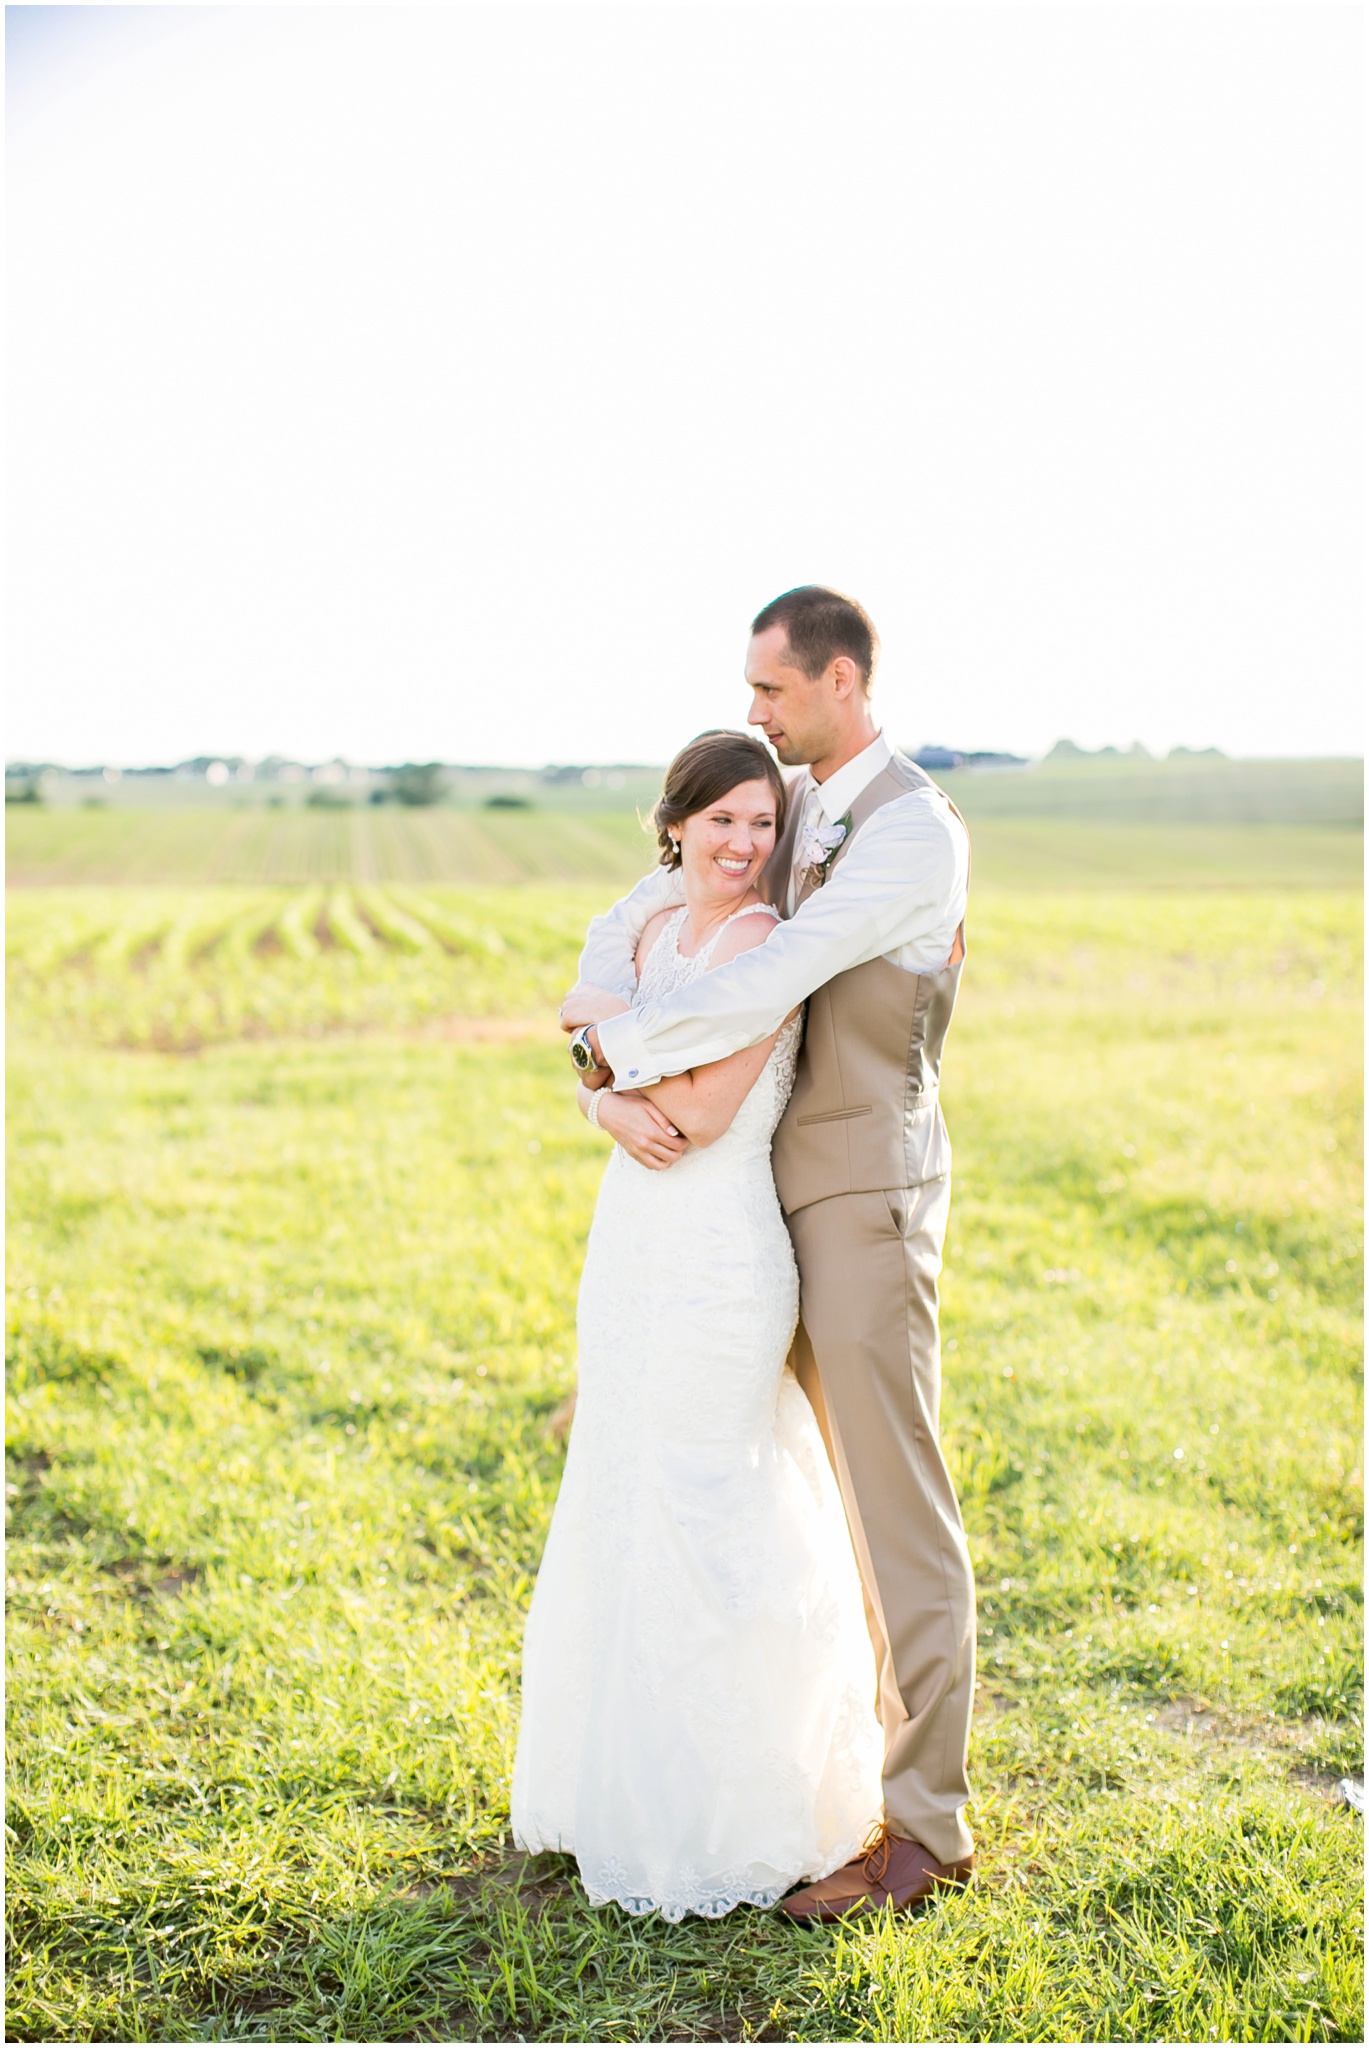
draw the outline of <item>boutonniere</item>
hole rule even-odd
[[[826,822],[807,828],[801,852],[801,886],[814,888],[820,887],[828,877],[832,865],[851,827],[852,815],[849,811],[842,819],[830,824]]]

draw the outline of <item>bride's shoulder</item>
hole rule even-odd
[[[777,914],[769,905],[759,902],[734,913],[721,932],[712,959],[712,965],[718,966],[766,942],[779,922]]]

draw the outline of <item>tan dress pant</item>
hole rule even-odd
[[[885,1815],[892,1832],[915,1840],[948,1864],[971,1855],[973,1844],[962,1814],[968,1795],[967,1750],[974,1685],[975,1610],[972,1570],[958,1505],[939,1444],[940,1350],[938,1324],[938,1278],[950,1200],[949,1176],[910,1189],[836,1196],[801,1208],[787,1217],[801,1278],[801,1318],[791,1362],[817,1414],[839,1483],[863,1580],[879,1675],[878,1706],[885,1736]]]

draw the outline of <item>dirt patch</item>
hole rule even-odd
[[[101,1572],[115,1579],[123,1589],[137,1599],[146,1599],[155,1596],[177,1600],[200,1576],[196,1567],[167,1558],[159,1559],[124,1555],[99,1566]]]
[[[422,1039],[462,1043],[515,1043],[539,1038],[549,1043],[562,1041],[563,1036],[554,1018],[542,1017],[531,1018],[487,1017],[451,1015],[437,1018],[407,1034]]]
[[[1288,1779],[1334,1804],[1342,1772],[1309,1761],[1309,1753],[1319,1746],[1326,1732],[1319,1721],[1285,1721],[1275,1717],[1232,1713],[1204,1702],[1184,1699],[1164,1703],[1153,1710],[1153,1725],[1184,1737],[1210,1751],[1237,1751],[1281,1766]]]
[[[402,1895],[420,1901],[441,1894],[462,1905],[478,1906],[514,1898],[534,1919],[570,1894],[573,1859],[558,1855],[524,1853],[500,1848],[477,1860],[468,1870],[417,1882]]]
[[[1264,1715],[1233,1713],[1200,1698],[1179,1698],[1144,1707],[1138,1701],[1131,1709],[1138,1723],[1184,1739],[1198,1753],[1211,1760],[1241,1756],[1273,1766],[1289,1782],[1329,1805],[1342,1803],[1338,1788],[1345,1771],[1313,1760],[1327,1738],[1327,1725],[1313,1718],[1300,1721]],[[975,1695],[974,1719],[981,1728],[1001,1718],[1030,1711],[1029,1703],[994,1692],[981,1680]]]
[[[1189,1698],[1166,1702],[1153,1710],[1155,1724],[1170,1731],[1197,1738],[1210,1735],[1222,1725],[1223,1718],[1217,1710],[1205,1703]]]
[[[54,1460],[45,1448],[40,1447],[28,1453],[9,1453],[7,1462],[10,1468],[29,1474],[39,1475],[51,1469]]]

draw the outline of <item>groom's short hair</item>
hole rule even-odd
[[[821,676],[835,657],[846,656],[858,665],[865,690],[871,686],[879,652],[879,640],[870,617],[854,599],[823,586],[800,586],[777,597],[761,610],[752,622],[752,636],[776,626],[783,627],[794,664],[812,680]]]

